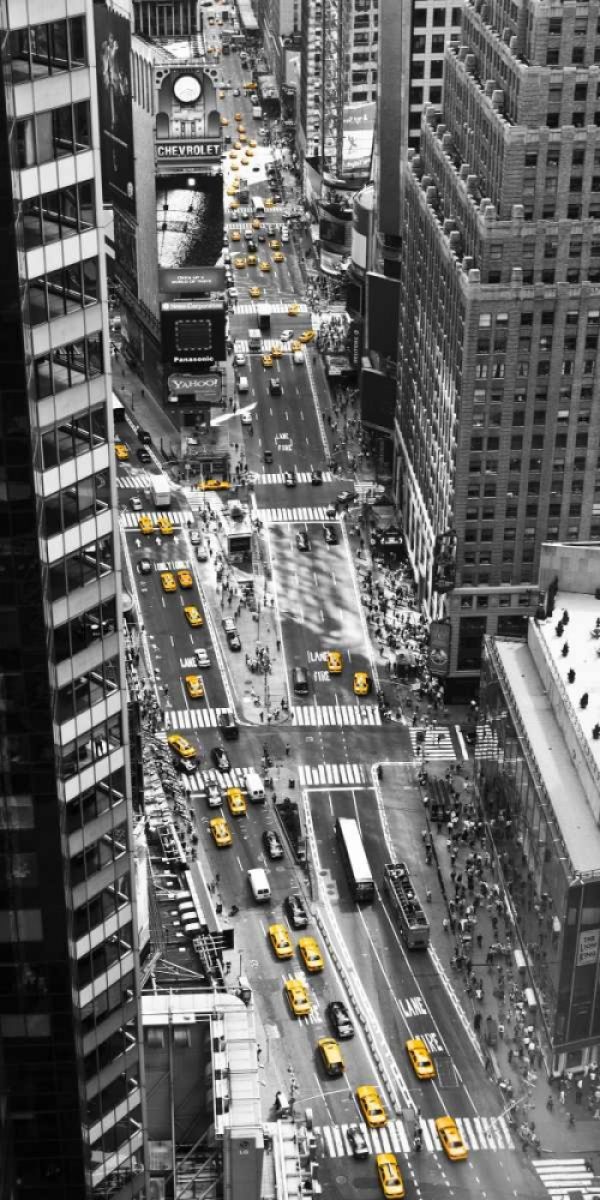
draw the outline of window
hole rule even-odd
[[[36,196],[23,202],[23,225],[24,245],[26,250],[39,246],[46,245],[61,238],[65,238],[92,228],[95,222],[94,203],[94,183],[90,182]]]
[[[33,279],[28,286],[26,319],[31,326],[41,324],[79,308],[96,303],[98,297],[97,288],[98,259],[89,259],[82,262],[76,262],[70,266]]]
[[[548,26],[548,30],[549,34],[554,35],[561,35],[562,29],[562,18],[550,18]]]
[[[435,54],[443,54],[446,41],[445,35],[432,35],[431,44],[431,52]]]
[[[89,105],[87,100],[73,105],[68,105],[51,111],[30,116],[17,122],[17,151],[19,168],[25,168],[78,153],[89,148],[91,144],[90,117]]]
[[[414,35],[412,41],[413,54],[426,53],[426,39],[425,35]],[[442,50],[443,48],[443,38],[442,40]]]
[[[68,20],[60,20],[35,26],[27,26],[12,32],[9,36],[9,61],[13,84],[66,72],[86,65],[85,22],[84,17],[75,17]]]
[[[433,13],[433,27],[444,27],[446,22],[446,10],[443,8],[434,8]]]
[[[574,46],[572,52],[572,58],[571,60],[574,65],[579,65],[584,64],[585,58],[585,48]]]

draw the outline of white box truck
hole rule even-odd
[[[171,486],[170,481],[165,475],[152,475],[151,490],[154,505],[156,508],[165,507],[169,507],[171,503]]]

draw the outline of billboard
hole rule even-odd
[[[159,291],[171,294],[185,293],[190,294],[201,294],[213,292],[223,292],[225,287],[225,269],[221,267],[181,267],[176,269],[164,268],[159,268]]]
[[[436,536],[434,548],[432,580],[432,589],[440,594],[448,593],[455,587],[456,577],[456,564],[457,536],[455,531],[448,530]]]
[[[450,622],[446,620],[433,620],[430,625],[427,659],[428,669],[433,676],[445,677],[449,674],[450,658],[450,647],[451,629]]]
[[[164,363],[173,368],[182,368],[203,366],[208,367],[219,361],[225,360],[225,322],[226,310],[224,301],[177,300],[161,304],[162,353]]]
[[[173,139],[155,140],[155,156],[157,163],[165,161],[170,164],[177,163],[184,165],[192,165],[200,161],[220,161],[222,150],[222,142],[217,138],[203,138],[190,141],[183,141],[179,139]]]
[[[370,170],[373,145],[373,137],[375,124],[376,106],[375,101],[359,102],[344,104],[342,154],[342,174],[368,174]]]
[[[123,209],[135,217],[136,211],[133,166],[134,161],[132,108],[130,80],[130,61],[131,37],[129,21],[125,17],[103,5],[95,4],[93,10],[96,48],[102,176],[104,201]]]
[[[169,392],[172,396],[187,397],[192,397],[196,406],[207,407],[219,404],[222,391],[222,382],[220,374],[212,374],[200,375],[180,373],[171,373],[168,378],[168,386]]]
[[[138,296],[137,277],[137,254],[136,227],[116,208],[114,214],[115,274],[118,279],[124,280],[127,286],[134,296]]]

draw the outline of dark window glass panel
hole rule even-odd
[[[86,55],[85,32],[85,17],[75,17],[70,19],[69,24],[70,58],[72,67],[86,65],[87,59]]]
[[[53,157],[58,158],[73,154],[73,114],[71,105],[52,111],[53,141]],[[78,105],[76,108],[82,107]]]
[[[91,141],[89,103],[86,101],[74,105],[75,125],[75,147],[76,151],[84,150],[90,147]]]
[[[59,20],[52,23],[49,27],[51,57],[50,64],[51,73],[55,74],[67,70],[69,65],[68,58],[67,22],[64,20]]]

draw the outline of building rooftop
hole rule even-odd
[[[582,873],[600,869],[600,832],[578,771],[572,759],[570,750],[552,705],[552,699],[538,670],[530,646],[522,641],[499,639],[495,641],[495,648],[516,703],[547,794],[574,870]]]

